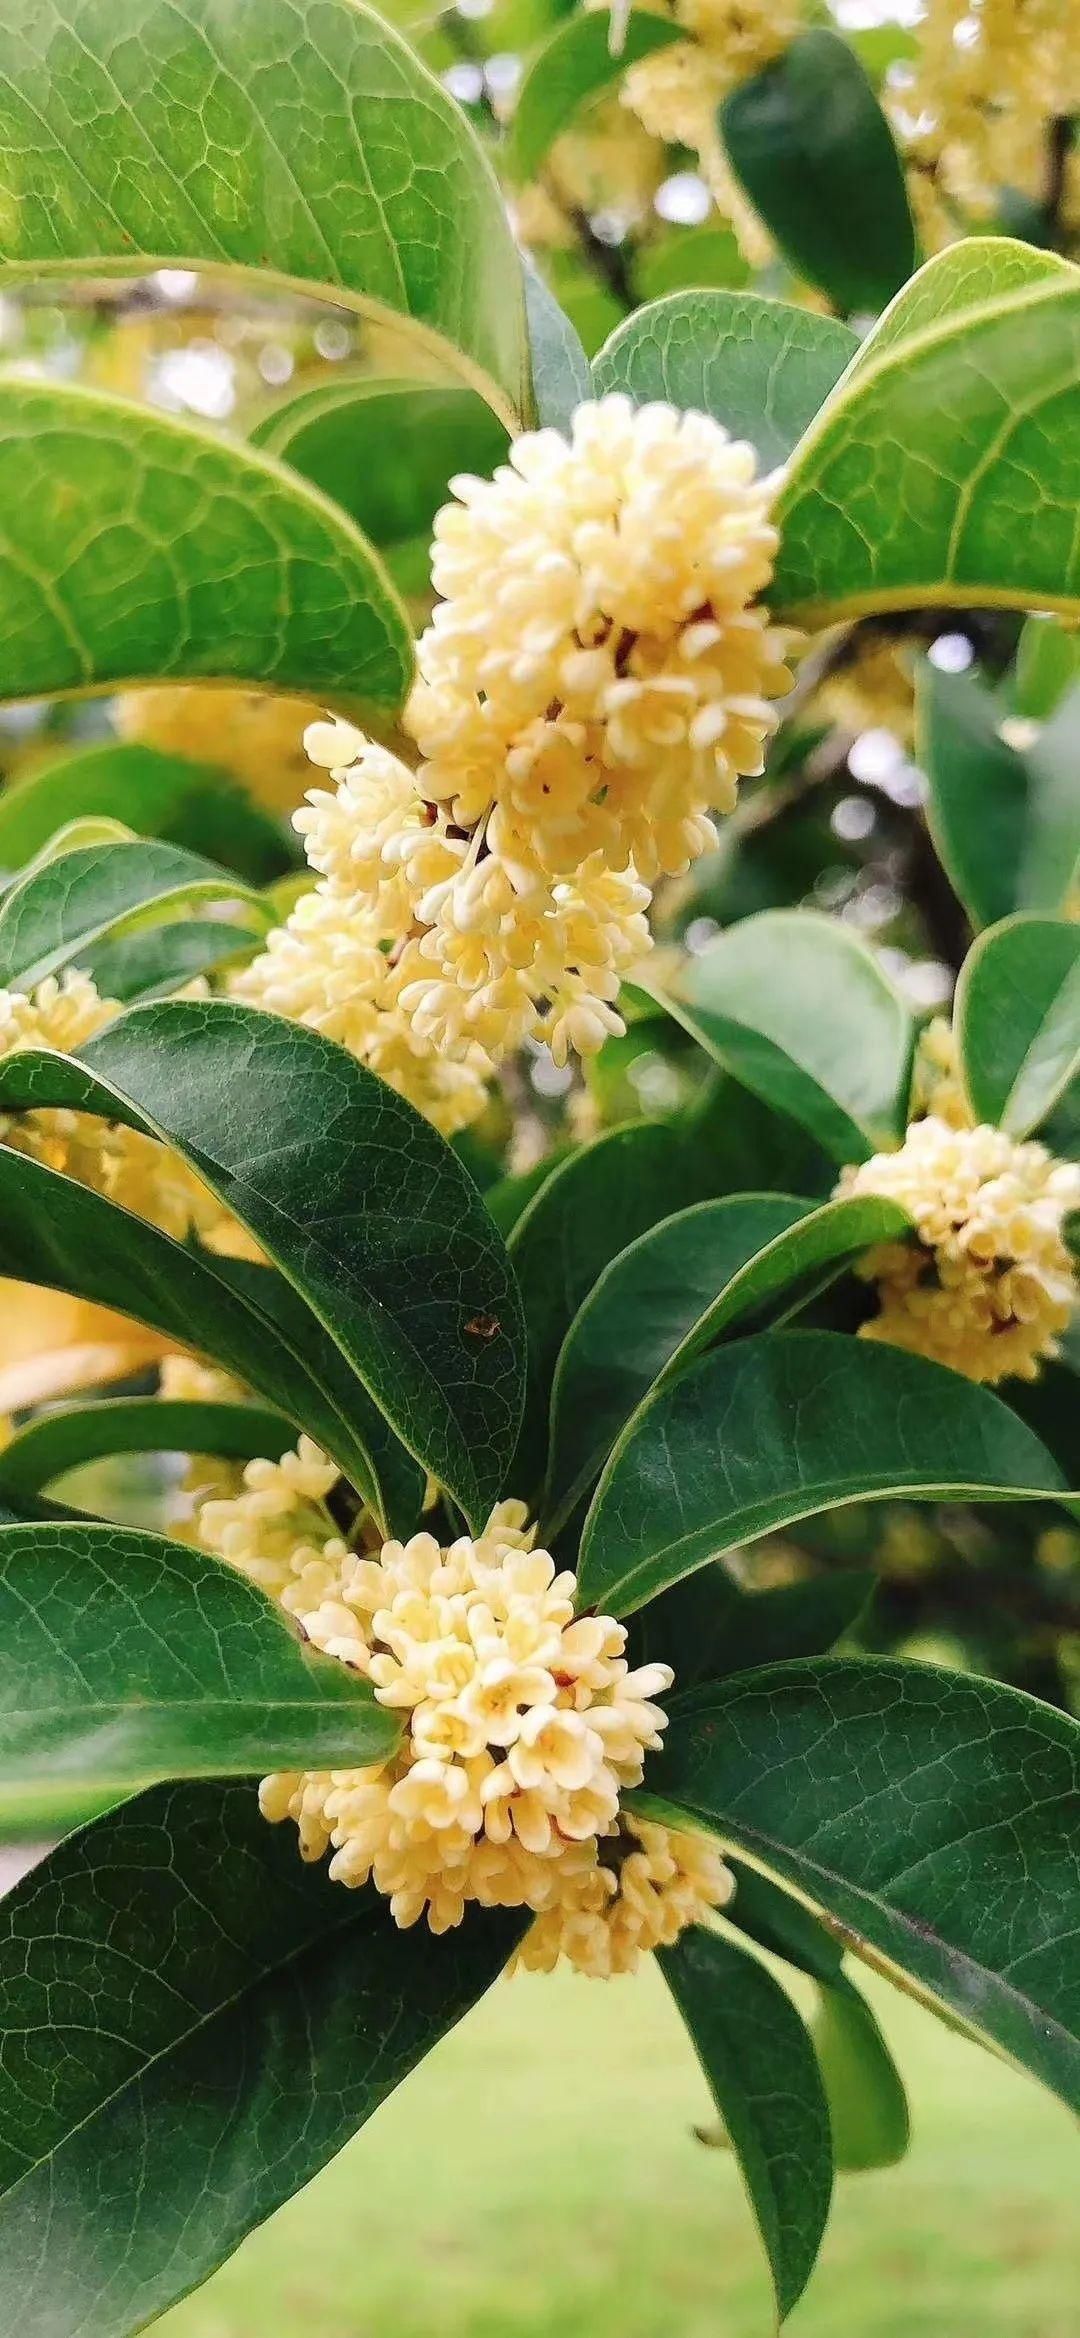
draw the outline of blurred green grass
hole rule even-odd
[[[769,2338],[771,2304],[754,2232],[731,2158],[696,2144],[690,2127],[708,2114],[706,2091],[658,1973],[652,1967],[633,1980],[604,1986],[567,1976],[503,1982],[322,2175],[260,2231],[212,2281],[157,2326],[169,2338],[576,2338]],[[871,1991],[910,2088],[914,2129],[912,2152],[899,2169],[841,2179],[823,2256],[810,2290],[788,2325],[794,2338],[1076,2338],[1080,2320],[1080,2145],[1070,2116],[1038,2089],[882,1985]]]

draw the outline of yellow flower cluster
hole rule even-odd
[[[913,746],[915,730],[914,681],[912,667],[897,640],[872,628],[860,628],[847,655],[825,677],[816,694],[816,710],[838,726],[856,733],[873,728],[890,730],[906,748]]]
[[[732,1881],[709,1845],[621,1817],[620,1794],[641,1782],[645,1753],[659,1745],[666,1717],[654,1701],[672,1682],[667,1666],[627,1667],[624,1627],[604,1616],[574,1617],[575,1579],[535,1546],[522,1504],[498,1504],[481,1536],[441,1547],[428,1532],[359,1555],[336,1533],[325,1505],[337,1473],[306,1438],[292,1455],[247,1465],[240,1497],[203,1505],[199,1538],[296,1615],[309,1642],[361,1672],[405,1726],[400,1747],[387,1762],[358,1770],[274,1775],[263,1782],[259,1800],[268,1819],[294,1821],[306,1859],[332,1854],[330,1874],[350,1887],[373,1880],[401,1926],[426,1918],[435,1933],[460,1923],[466,1902],[531,1909],[539,1919],[522,1944],[521,1963],[547,1970],[563,1957],[599,1977],[633,1969],[640,1951],[666,1943],[728,1898]]]
[[[605,214],[625,231],[641,226],[668,167],[663,146],[613,98],[606,98],[585,113],[580,124],[556,139],[544,166],[542,178],[515,190],[509,207],[517,240],[532,249],[565,250],[576,245],[575,215]]]
[[[684,145],[697,154],[701,171],[720,213],[731,221],[746,257],[757,267],[772,257],[772,243],[759,217],[730,170],[716,123],[717,108],[735,86],[778,58],[802,28],[802,9],[779,0],[674,0],[658,12],[672,17],[688,38],[634,65],[624,79],[622,99],[652,136],[669,145]]]
[[[918,52],[911,78],[900,77],[892,98],[893,117],[918,179],[930,172],[937,188],[969,215],[988,217],[995,211],[1001,187],[1008,185],[1038,201],[1048,186],[1048,125],[1080,107],[1080,0],[925,0],[917,29]]]
[[[271,810],[291,812],[304,785],[307,769],[301,741],[305,725],[318,715],[318,707],[306,699],[229,687],[185,684],[157,684],[124,694],[116,703],[117,728],[126,740],[215,765],[227,771]]]
[[[788,632],[772,626],[756,598],[769,581],[777,536],[767,514],[773,481],[756,479],[754,454],[705,416],[612,396],[578,409],[569,441],[550,429],[520,438],[492,480],[460,478],[436,523],[432,576],[442,598],[418,648],[419,675],[405,717],[422,759],[416,772],[344,724],[315,724],[305,737],[310,757],[335,777],[336,791],[314,790],[296,821],[321,883],[236,991],[326,1028],[404,1087],[410,1045],[431,1082],[459,1079],[466,1101],[500,1057],[529,1038],[546,1042],[559,1062],[624,1029],[615,1004],[621,980],[650,947],[646,910],[656,878],[683,870],[716,840],[710,808],[731,809],[740,775],[759,772],[777,718],[773,701],[790,686]]]
[[[1063,1234],[1064,1219],[1080,1205],[1080,1166],[1055,1161],[1039,1143],[1018,1143],[991,1126],[955,1127],[932,1115],[910,1125],[903,1148],[844,1171],[837,1191],[843,1194],[877,1194],[898,1202],[913,1219],[913,1240],[879,1246],[867,1254],[860,1271],[877,1285],[881,1313],[862,1328],[866,1335],[936,1359],[976,1381],[993,1383],[1009,1376],[1036,1378],[1040,1361],[1055,1354],[1057,1337],[1067,1326],[1078,1295],[1075,1271]]]
[[[945,1016],[935,1016],[920,1032],[916,1051],[912,1084],[912,1119],[930,1115],[954,1129],[973,1127],[973,1116],[963,1088],[954,1031]]]

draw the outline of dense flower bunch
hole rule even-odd
[[[772,247],[766,230],[730,170],[716,124],[717,108],[737,84],[777,59],[803,27],[802,9],[783,0],[671,0],[659,12],[669,16],[686,32],[687,38],[634,65],[625,77],[623,101],[653,136],[669,145],[686,146],[697,154],[700,168],[719,211],[730,220],[748,260],[758,266],[770,259]]]
[[[222,1209],[174,1155],[151,1139],[118,1124],[68,1110],[44,1109],[0,1117],[0,1141],[98,1192],[180,1240],[193,1229],[212,1237],[223,1221]],[[83,972],[68,969],[60,978],[49,977],[30,994],[0,989],[0,1059],[20,1049],[43,1045],[67,1054],[81,1047],[121,1011],[115,1002],[101,998],[92,980]]]
[[[313,791],[296,821],[321,883],[237,985],[238,994],[320,1025],[412,1095],[417,1074],[448,1086],[440,1126],[461,1126],[494,1062],[527,1039],[546,1041],[556,1058],[593,1051],[623,1026],[615,1003],[621,981],[650,946],[645,912],[657,877],[682,871],[716,840],[710,810],[732,808],[740,775],[758,772],[790,674],[783,660],[792,640],[756,602],[770,575],[777,537],[767,512],[774,481],[756,479],[754,454],[705,416],[609,397],[578,409],[569,441],[550,429],[522,437],[492,480],[461,478],[436,522],[432,577],[441,599],[418,648],[419,675],[405,718],[421,758],[416,772],[344,724],[315,724],[306,735],[309,755],[332,772],[336,789]]]
[[[990,217],[996,209],[1001,187],[1009,186],[1039,200],[1046,189],[1048,125],[1080,107],[1080,0],[925,0],[918,28],[918,54],[910,77],[898,76],[891,105],[896,125],[917,177],[931,172],[936,185],[968,215]]]
[[[280,812],[291,812],[304,786],[307,769],[302,744],[303,727],[317,715],[319,708],[306,699],[238,688],[183,684],[154,684],[124,694],[116,703],[116,724],[125,740],[209,764],[226,771],[252,791],[258,801]]]
[[[864,1334],[934,1358],[977,1381],[994,1383],[1008,1376],[1036,1378],[1040,1361],[1055,1354],[1057,1337],[1067,1326],[1078,1296],[1075,1269],[1063,1233],[1064,1219],[1080,1205],[1080,1166],[1056,1162],[1039,1143],[1018,1143],[991,1126],[954,1127],[934,1114],[910,1125],[903,1148],[844,1171],[838,1190],[844,1194],[877,1194],[898,1202],[913,1219],[914,1239],[879,1246],[867,1254],[859,1271],[877,1286],[881,1312],[863,1328]]]
[[[623,1627],[606,1616],[574,1617],[575,1579],[535,1546],[521,1503],[499,1503],[480,1537],[442,1547],[429,1532],[357,1553],[336,1533],[325,1503],[338,1474],[307,1439],[280,1461],[248,1464],[239,1496],[204,1503],[197,1524],[204,1545],[239,1568],[298,1618],[307,1640],[370,1678],[379,1701],[400,1715],[405,1729],[398,1751],[384,1763],[358,1770],[274,1775],[263,1782],[260,1802],[267,1818],[296,1822],[303,1856],[316,1860],[332,1850],[331,1876],[352,1887],[373,1880],[403,1927],[425,1916],[436,1933],[458,1924],[467,1902],[530,1909],[537,1917],[519,1952],[523,1964],[548,1970],[562,1956],[597,1977],[633,1969],[639,1952],[667,1942],[730,1896],[730,1876],[709,1844],[621,1816],[620,1794],[641,1782],[645,1752],[658,1746],[666,1717],[654,1701],[673,1678],[666,1665],[628,1668]]]

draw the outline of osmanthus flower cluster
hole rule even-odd
[[[954,1125],[934,1112],[912,1123],[901,1148],[844,1171],[838,1191],[847,1195],[875,1194],[899,1202],[913,1220],[914,1239],[878,1246],[866,1254],[859,1271],[876,1285],[881,1312],[863,1327],[864,1335],[934,1358],[976,1381],[994,1383],[1008,1377],[1035,1378],[1041,1361],[1052,1356],[1080,1295],[1063,1223],[1080,1204],[1080,1165],[1056,1161],[1040,1143],[1017,1143],[996,1127]]]
[[[1048,125],[1075,112],[1080,104],[1080,5],[1077,0],[924,0],[917,29],[917,50],[911,70],[894,75],[890,106],[895,125],[913,166],[913,191],[931,173],[920,215],[944,195],[973,217],[990,217],[996,210],[1003,185],[1042,201],[1046,191]]]
[[[521,436],[492,480],[461,477],[435,525],[433,580],[440,599],[418,649],[419,674],[404,719],[419,754],[416,771],[345,724],[315,724],[306,735],[309,755],[332,772],[336,789],[312,791],[296,822],[320,882],[236,986],[239,995],[319,1025],[452,1130],[471,1116],[494,1063],[529,1039],[548,1043],[557,1061],[594,1051],[623,1026],[616,1004],[620,983],[651,945],[645,913],[658,877],[681,872],[716,840],[712,811],[732,809],[740,776],[760,772],[779,697],[790,687],[790,632],[771,624],[759,598],[770,578],[777,537],[768,513],[775,480],[757,477],[754,453],[705,415],[611,396],[577,409],[568,439],[551,429]]]
[[[667,1943],[730,1897],[732,1878],[707,1842],[632,1819],[620,1811],[620,1796],[641,1782],[645,1754],[659,1745],[666,1718],[656,1700],[672,1683],[665,1664],[628,1667],[625,1628],[607,1616],[575,1616],[575,1583],[536,1542],[520,1502],[497,1504],[482,1534],[443,1546],[428,1532],[356,1551],[336,1533],[325,1503],[338,1474],[308,1439],[279,1462],[252,1461],[238,1496],[203,1502],[196,1521],[202,1544],[255,1581],[297,1619],[307,1640],[370,1679],[378,1700],[401,1717],[404,1734],[392,1759],[364,1769],[272,1775],[259,1794],[265,1816],[296,1823],[302,1856],[314,1861],[331,1852],[331,1877],[350,1887],[374,1881],[401,1927],[425,1918],[436,1934],[460,1923],[467,1903],[532,1910],[535,1918],[518,1954],[524,1966],[550,1970],[562,1957],[597,1978],[633,1970],[639,1952]]]

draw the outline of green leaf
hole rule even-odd
[[[304,1649],[281,1610],[233,1567],[155,1534],[111,1525],[63,1521],[0,1527],[0,1792],[10,1807],[19,1791],[91,1777],[98,1789],[119,1795],[170,1777],[249,1776],[274,1768],[361,1766],[387,1757],[397,1740],[400,1724],[375,1702],[372,1687],[339,1661]]]
[[[720,1686],[685,1718],[674,1719],[634,1806],[673,1825],[703,1825],[818,1910],[844,1945],[991,2041],[1075,2106],[1080,2106],[1080,1972],[1074,1952],[1080,1834],[1080,1729],[1074,1720],[1011,1688],[894,1659],[824,1659],[748,1673]]]
[[[876,1578],[868,1571],[847,1570],[760,1590],[746,1591],[732,1578],[723,1562],[711,1562],[661,1592],[635,1614],[630,1627],[636,1662],[661,1661],[673,1666],[676,1687],[668,1706],[679,1705],[696,1686],[784,1659],[824,1654],[858,1624],[875,1590]]]
[[[929,815],[937,851],[956,891],[975,925],[988,925],[1018,909],[1058,910],[1073,884],[1080,861],[1080,798],[1074,782],[1080,745],[1080,694],[1069,700],[1022,752],[1001,736],[1002,704],[975,675],[943,673],[926,661],[917,680],[920,762],[930,783]]]
[[[215,901],[242,901],[247,914],[265,931],[271,921],[263,903],[220,868],[168,843],[135,841],[87,845],[32,869],[0,899],[0,985],[29,991],[46,978],[76,963],[87,965],[97,945],[106,939],[117,940],[147,925],[175,916],[191,905]]]
[[[643,243],[634,256],[634,286],[640,301],[656,301],[672,293],[710,288],[736,290],[747,286],[752,272],[730,227],[722,223],[682,229],[665,226],[653,240]]]
[[[180,922],[132,934],[116,941],[109,940],[81,958],[103,997],[126,1005],[169,995],[198,977],[218,974],[227,966],[261,948],[266,935],[226,920],[188,918]]]
[[[73,384],[7,378],[0,385],[0,505],[5,513],[0,558],[0,701],[39,695],[99,693],[138,680],[238,680],[396,713],[411,680],[412,642],[404,612],[374,552],[341,512],[270,458],[195,426]]]
[[[827,2096],[835,2165],[843,2171],[862,2171],[896,2165],[905,2155],[910,2138],[908,2107],[903,2083],[873,2011],[857,1989],[845,1977],[839,1984],[818,1987],[818,2004],[809,2028]]]
[[[17,1430],[0,1452],[0,1500],[18,1509],[65,1473],[97,1458],[137,1452],[207,1454],[246,1461],[263,1456],[276,1459],[295,1443],[295,1429],[282,1415],[251,1403],[160,1400],[155,1398],[117,1398],[60,1405],[36,1416],[29,1424]]]
[[[851,369],[852,377],[889,349],[946,320],[956,321],[969,311],[979,311],[1001,296],[1069,275],[1069,264],[1056,255],[1011,238],[967,237],[934,254],[899,291],[865,337]]]
[[[738,2161],[769,2262],[780,2321],[786,2317],[806,2287],[820,2247],[831,2201],[833,2168],[829,2113],[818,2062],[802,2021],[788,1997],[761,1962],[715,1933],[691,1926],[671,1948],[658,1951],[660,1964],[686,2025]]]
[[[735,87],[720,107],[719,124],[730,165],[793,268],[845,311],[879,311],[904,282],[916,263],[915,233],[901,161],[869,77],[848,43],[831,30],[814,28],[798,36],[775,62]]]
[[[625,1615],[703,1563],[759,1535],[852,1502],[896,1496],[908,1499],[1053,1499],[1065,1491],[1056,1465],[1037,1439],[998,1398],[941,1366],[889,1346],[828,1332],[773,1332],[733,1343],[707,1356],[641,1407],[610,1458],[585,1524],[578,1572],[581,1603]]]
[[[510,174],[521,183],[535,178],[551,148],[582,106],[616,86],[630,66],[661,49],[686,40],[685,31],[672,20],[644,10],[630,10],[625,17],[625,35],[616,41],[609,12],[572,15],[563,22],[529,63],[518,91],[507,158]]]
[[[792,1115],[839,1162],[855,1162],[900,1139],[903,1130],[915,1033],[912,1015],[867,947],[837,922],[804,910],[775,910],[748,917],[719,935],[702,953],[684,961],[669,1003],[677,1017],[734,1076],[776,1109]]]
[[[1063,1099],[1080,1073],[1080,927],[1070,922],[1017,915],[986,931],[968,955],[957,988],[954,1023],[964,1084],[976,1121],[998,1125],[1015,1138],[1028,1137]]]
[[[1039,607],[1068,613],[1080,607],[1080,542],[1074,541],[1075,443],[1080,426],[1080,271],[1055,265],[1043,278],[909,333],[885,349],[871,345],[801,442],[775,508],[782,539],[770,597],[779,613],[811,626],[907,607]],[[992,268],[996,247],[986,242],[980,258]]]
[[[839,321],[745,291],[678,291],[638,311],[615,330],[593,362],[596,394],[623,390],[639,405],[656,399],[708,413],[735,437],[752,442],[764,469],[784,463],[859,348],[857,336]]]
[[[255,804],[225,771],[134,743],[113,742],[60,756],[5,787],[0,795],[0,863],[15,870],[37,855],[54,836],[58,826],[86,816],[112,817],[143,837],[158,838],[210,856],[252,885],[265,885],[296,864],[296,852],[285,826]]]
[[[534,402],[538,424],[567,433],[576,408],[593,395],[589,363],[577,331],[534,264],[524,260],[526,307],[532,366]]]
[[[579,1310],[559,1355],[552,1392],[549,1472],[545,1508],[565,1518],[596,1475],[618,1433],[656,1381],[671,1381],[698,1353],[748,1318],[758,1323],[779,1309],[786,1314],[871,1244],[903,1235],[910,1222],[896,1206],[840,1200],[815,1210],[811,1203],[777,1195],[748,1195],[697,1204],[652,1228],[609,1264]]]
[[[0,2075],[0,2317],[27,2338],[126,2338],[209,2275],[249,2231],[325,2164],[495,1980],[517,1937],[516,1920],[496,1910],[471,1911],[462,1929],[435,1941],[422,1925],[400,1934],[375,1893],[346,1890],[298,1859],[294,1829],[265,1824],[250,1786],[195,1783],[154,1789],[66,1843],[0,1903],[0,2022],[12,2045]]]
[[[5,1146],[0,1146],[0,1273],[107,1305],[217,1361],[319,1442],[373,1509],[395,1532],[412,1533],[419,1515],[422,1479],[318,1320],[278,1271],[181,1244],[82,1186]]]
[[[1045,722],[1054,714],[1063,699],[1080,680],[1080,638],[1074,628],[1064,626],[1057,618],[1036,612],[1027,619],[1020,633],[1014,672],[1014,691],[1016,711],[1022,718]]]
[[[220,5],[220,0],[8,0],[0,38],[3,132],[0,183],[5,248],[0,287],[50,275],[141,275],[156,265],[232,275],[237,297],[276,289],[324,299],[404,328],[413,339],[478,383],[511,422],[525,411],[527,373],[520,270],[496,180],[460,110],[384,19],[352,0],[259,0],[258,9]]]
[[[363,377],[310,384],[265,416],[252,434],[253,443],[302,474],[344,510],[382,554],[395,582],[404,593],[415,589],[418,569],[426,571],[433,516],[449,498],[448,481],[458,471],[488,475],[507,454],[508,432],[479,394],[467,387]]]
[[[520,1302],[503,1245],[475,1187],[449,1146],[411,1106],[340,1048],[313,1031],[237,1003],[164,1001],[132,1010],[90,1041],[79,1061],[28,1049],[0,1066],[0,1088],[7,1109],[57,1102],[125,1121],[175,1146],[256,1238],[334,1340],[405,1446],[478,1524],[503,1493],[518,1428],[524,1355]]]

